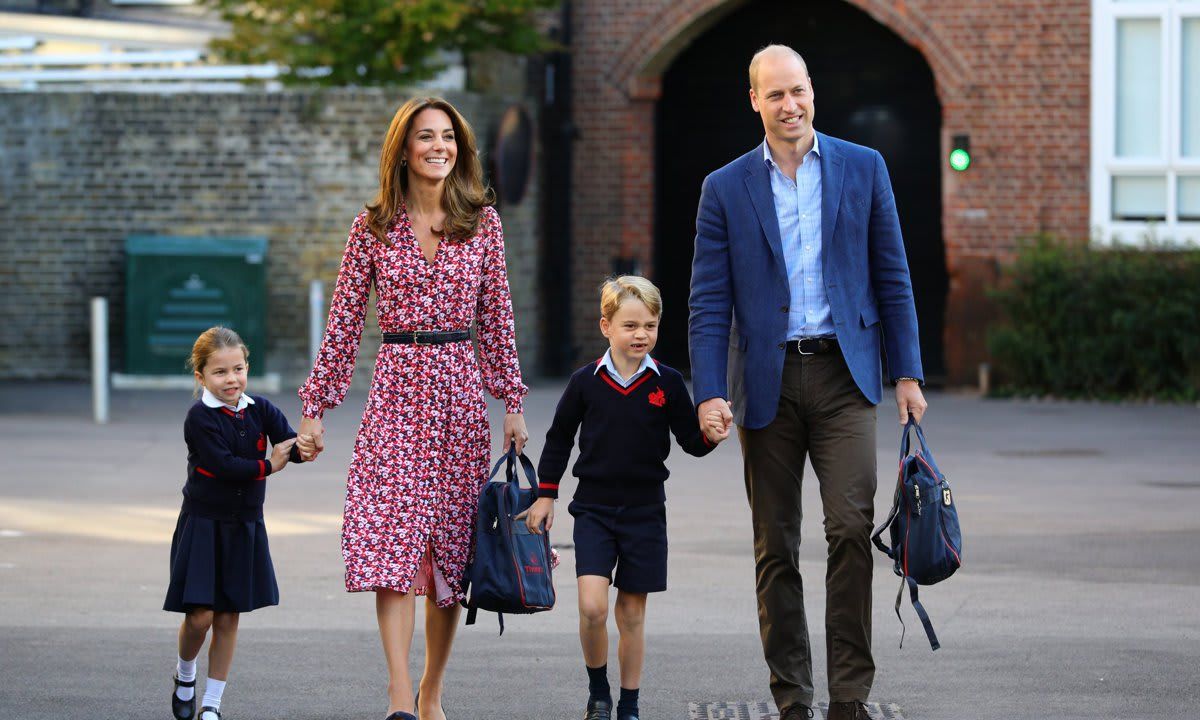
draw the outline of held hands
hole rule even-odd
[[[515,520],[524,519],[528,529],[532,534],[539,535],[552,528],[554,517],[554,498],[539,498],[525,511],[515,516]]]
[[[710,441],[716,444],[728,438],[729,434],[729,430],[719,410],[714,409],[707,413],[702,421],[703,432]]]
[[[273,445],[270,461],[273,473],[278,472],[289,463],[289,456],[292,446],[297,443],[297,438],[292,438]]]
[[[899,415],[899,421],[901,425],[906,425],[910,412],[917,423],[920,423],[927,408],[927,404],[918,381],[905,379],[898,382],[895,388],[896,398]]]
[[[519,454],[523,451],[524,446],[529,437],[524,418],[522,413],[510,413],[505,415],[503,429],[503,436],[502,440],[501,453],[506,453],[513,442],[516,442],[516,453]]]
[[[699,405],[697,409],[698,422],[701,430],[711,443],[716,444],[728,438],[733,421],[733,417],[728,402],[722,397],[707,399]]]
[[[312,462],[324,449],[323,436],[324,432],[323,421],[319,418],[303,418],[301,422],[296,443],[299,448],[301,456],[306,462]]]

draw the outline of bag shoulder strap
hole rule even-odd
[[[474,625],[476,622],[479,607],[473,602],[468,602],[467,609],[466,620],[465,625]],[[503,613],[497,612],[497,616],[500,630],[499,634],[502,636],[505,628],[504,627]]]
[[[940,649],[940,643],[932,626],[931,620],[918,597],[918,585],[912,577],[905,576],[901,580],[894,607],[896,614],[902,626],[902,635],[900,643],[902,649],[906,627],[900,612],[900,607],[905,586],[909,587],[910,601],[923,626],[933,651]]]
[[[875,529],[870,539],[876,547],[890,558],[895,559],[893,549],[889,548],[881,539],[882,534],[895,522],[899,514],[901,499],[903,490],[904,463],[902,458],[898,474],[897,487],[894,497],[893,505],[888,515],[881,525]]]

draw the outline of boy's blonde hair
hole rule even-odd
[[[660,290],[646,278],[634,275],[622,275],[605,280],[601,287],[601,313],[604,318],[610,320],[619,309],[626,299],[633,298],[641,301],[654,316],[661,317],[662,311],[662,299]]]

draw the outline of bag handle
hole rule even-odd
[[[900,450],[900,459],[902,460],[909,454],[910,448],[910,434],[911,430],[915,429],[921,453],[928,455],[928,446],[922,428],[913,415],[910,413],[907,421],[902,432],[902,436]]]
[[[925,438],[923,430],[910,413],[909,418],[903,431],[900,454],[901,470],[903,467],[905,458],[909,456],[910,444],[910,430],[915,429],[919,445],[919,449],[915,456],[931,470],[935,479],[944,479]]]
[[[536,471],[530,459],[524,453],[516,454],[515,440],[510,446],[507,452],[496,461],[490,474],[489,481],[494,481],[500,469],[501,464],[505,464],[505,482],[514,483],[519,487],[520,483],[520,476],[514,472],[514,465],[519,461],[527,481],[536,498],[538,486]]]

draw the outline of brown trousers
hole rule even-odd
[[[806,455],[810,458],[819,483],[828,553],[826,579],[826,646],[830,702],[867,701],[875,669],[871,648],[871,589],[873,561],[870,542],[876,486],[876,412],[857,387],[839,351],[819,355],[787,354],[777,415],[770,425],[756,430],[739,428],[747,495],[752,512],[760,633],[774,700],[781,710],[796,703],[813,707],[812,661],[798,560],[801,520],[801,484]]]

